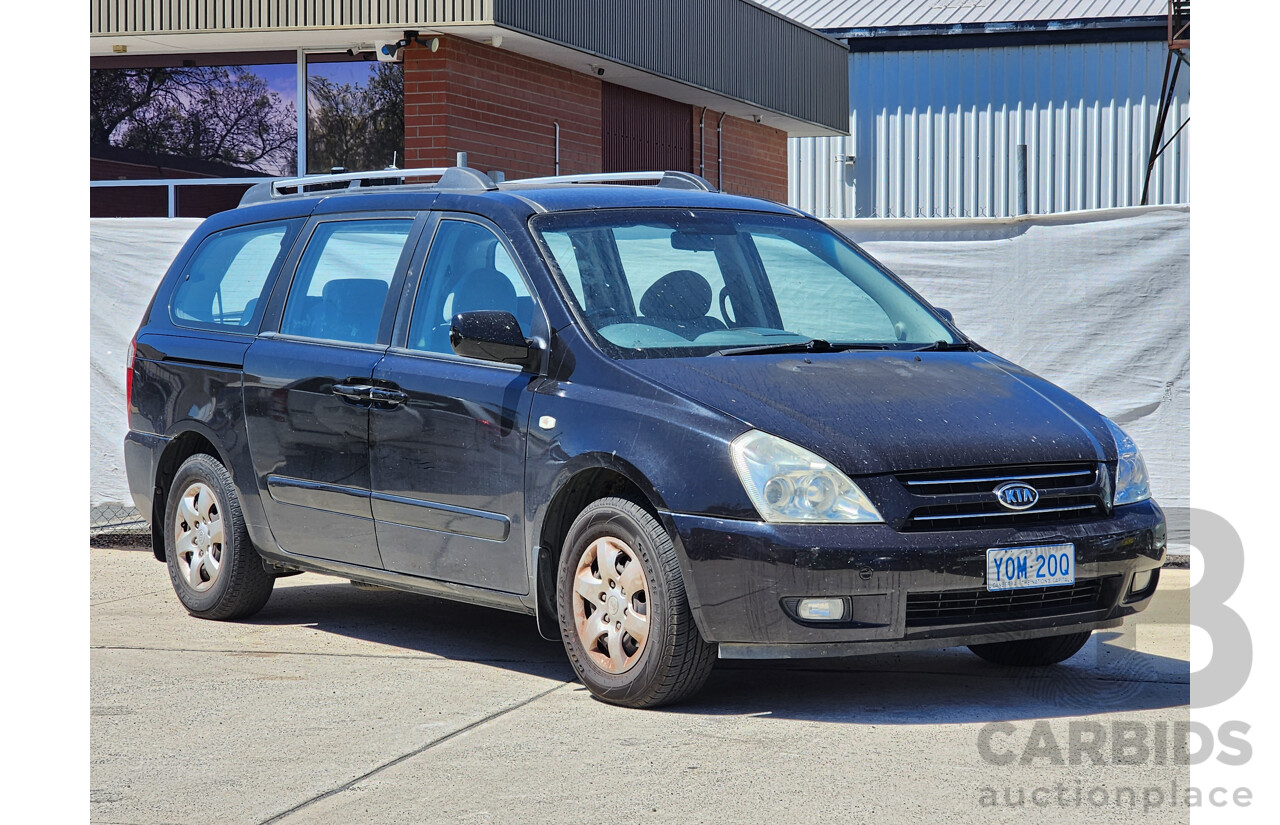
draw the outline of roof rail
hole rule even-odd
[[[428,168],[385,169],[370,171],[333,173],[273,179],[253,186],[241,197],[240,206],[263,202],[284,197],[294,197],[308,194],[308,188],[324,186],[334,189],[333,184],[348,183],[339,191],[359,189],[364,186],[364,181],[375,180],[398,180],[402,184],[406,178],[437,177],[436,188],[470,191],[484,191],[496,189],[496,184],[487,176],[477,170],[466,167],[434,167]]]
[[[651,182],[660,187],[712,192],[717,191],[705,178],[688,172],[667,170],[663,171],[622,172],[581,174],[528,178],[507,181],[508,184],[571,184]]]

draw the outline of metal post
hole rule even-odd
[[[1017,180],[1016,215],[1023,215],[1027,213],[1028,158],[1028,148],[1026,144],[1018,144],[1016,155],[1016,176]]]
[[[554,161],[555,175],[559,176],[561,173],[561,146],[560,125],[557,121],[553,121],[555,132],[555,157]]]
[[[717,190],[723,191],[723,150],[722,123],[727,113],[722,112],[717,122]]]
[[[168,217],[172,218],[176,217],[176,185],[171,183],[167,185]]]
[[[705,178],[705,134],[704,130],[705,116],[708,108],[704,105],[699,121],[699,175]]]
[[[456,165],[463,168],[467,167],[468,161],[467,152],[457,152],[457,158]]]
[[[297,123],[297,154],[296,173],[301,176],[307,174],[307,98],[306,55],[303,49],[298,49],[296,59],[296,85],[297,103],[296,107]]]
[[[1175,59],[1176,52],[1170,50],[1167,55],[1162,84],[1160,102],[1154,127],[1140,205],[1147,205],[1152,174],[1162,151],[1161,142],[1173,98],[1176,93],[1176,85],[1182,60]],[[1172,74],[1169,73],[1172,64]]]

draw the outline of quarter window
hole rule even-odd
[[[285,223],[273,223],[223,231],[209,236],[194,255],[183,279],[179,284],[171,303],[171,314],[174,322],[181,326],[248,332],[256,331],[262,295],[268,278],[286,249],[286,241],[292,238],[296,225]]]
[[[282,334],[359,344],[376,343],[389,288],[413,225],[410,219],[325,222],[317,226],[300,261],[288,294],[281,330]]]

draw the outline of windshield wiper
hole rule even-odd
[[[886,350],[888,345],[878,344],[855,344],[847,343],[835,344],[823,339],[811,339],[807,341],[795,341],[727,348],[711,352],[708,356],[730,356],[756,354],[778,354],[807,352],[818,353],[826,353],[857,349],[874,350]]]
[[[968,342],[951,342],[937,341],[935,343],[912,349],[911,352],[936,351],[972,351],[974,348],[972,344]]]

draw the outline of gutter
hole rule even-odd
[[[875,38],[932,37],[983,34],[1020,34],[1033,33],[1105,31],[1123,29],[1167,28],[1167,16],[1129,17],[988,22],[835,28],[825,28],[821,31],[831,37],[844,41],[853,47],[853,41]]]

